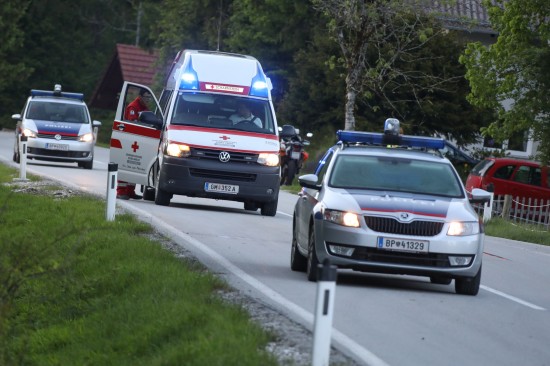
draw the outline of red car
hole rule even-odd
[[[515,197],[527,197],[546,200],[550,198],[550,170],[548,166],[542,166],[538,162],[527,160],[507,158],[488,158],[478,163],[472,170],[469,175],[466,182],[466,189],[469,193],[474,188],[481,188],[487,190],[491,190],[491,184],[495,195],[511,195]]]

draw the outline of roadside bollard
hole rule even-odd
[[[487,191],[491,193],[490,201],[485,203],[484,204],[483,218],[483,222],[488,222],[492,217],[492,210],[494,198],[494,186],[491,182],[487,188]]]
[[[114,221],[115,217],[116,197],[117,176],[118,164],[114,163],[109,163],[108,166],[107,189],[106,194],[106,221]]]
[[[337,273],[337,267],[331,264],[326,258],[322,265],[318,265],[316,306],[314,324],[312,363],[313,366],[329,366],[331,342],[331,335],[335,289]]]
[[[26,177],[27,152],[27,143],[28,137],[23,135],[20,138],[20,143],[21,141],[19,154],[20,160],[20,175],[18,179],[14,179],[14,180],[21,181],[29,181]]]

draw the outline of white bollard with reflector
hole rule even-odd
[[[19,160],[20,166],[20,175],[18,179],[13,179],[17,181],[22,181],[24,182],[29,180],[26,177],[27,154],[27,145],[28,137],[23,135],[20,138],[20,149],[19,154],[20,162]]]
[[[116,199],[117,175],[118,165],[115,163],[109,163],[108,168],[107,186],[106,195],[106,221],[114,221],[115,217]]]
[[[335,289],[337,273],[337,267],[330,264],[329,260],[325,259],[323,263],[318,266],[316,307],[315,312],[313,341],[312,362],[312,366],[328,366],[330,357],[331,337]]]

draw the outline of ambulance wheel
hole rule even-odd
[[[263,203],[261,207],[261,215],[264,216],[275,216],[276,214],[278,202],[276,199],[275,201],[267,202]]]
[[[78,162],[78,167],[80,167],[86,169],[93,169],[93,159],[90,161],[82,162]]]
[[[143,192],[143,199],[147,201],[154,201],[155,199],[155,189],[154,187],[146,186]]]
[[[160,168],[159,168],[155,182],[155,198],[154,200],[156,205],[167,206],[170,204],[170,199],[171,201],[172,195],[171,194],[161,189],[159,184],[160,178]]]

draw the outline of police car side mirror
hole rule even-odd
[[[18,120],[18,121],[22,119],[20,114],[13,114],[12,117],[12,119]]]
[[[470,203],[485,203],[490,202],[491,197],[491,193],[484,190],[477,188],[473,188],[471,194],[471,198],[469,199]]]
[[[103,124],[99,121],[95,120],[94,119],[92,123],[93,127],[99,127]]]
[[[307,175],[300,176],[298,179],[300,186],[307,188],[310,188],[316,190],[320,190],[322,186],[317,184],[318,180],[318,176],[314,174],[305,174]]]
[[[139,122],[149,125],[157,129],[161,129],[162,127],[162,119],[158,118],[152,111],[144,111],[139,113]]]

